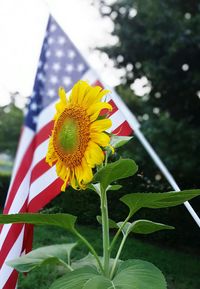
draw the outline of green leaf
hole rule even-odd
[[[91,267],[87,266],[84,267],[68,273],[62,277],[58,279],[51,285],[49,289],[77,289],[86,288],[84,287],[87,282],[97,276],[100,276],[97,270]]]
[[[128,222],[126,224],[122,230],[123,234],[128,234],[131,232],[141,234],[149,234],[157,231],[169,229],[169,230],[174,229],[174,227],[160,223],[153,222],[148,220],[137,220],[132,223]],[[118,225],[119,229],[123,223],[124,222],[120,222],[116,224]]]
[[[113,220],[109,218],[109,228],[112,228],[110,229],[114,228],[118,228],[118,227],[117,223]],[[98,215],[97,217],[96,217],[98,222],[100,223],[98,224],[102,224],[102,217]]]
[[[71,266],[73,269],[77,269],[81,268],[86,267],[86,266],[96,268],[99,272],[99,266],[94,256],[90,253],[88,253],[88,255],[81,259],[73,261]],[[110,271],[112,267],[115,260],[114,258],[110,258],[110,262],[109,267],[110,265]],[[103,263],[103,259],[104,260],[102,256],[98,256],[101,262]],[[124,261],[118,260],[118,266],[120,263]]]
[[[89,266],[86,266],[68,273],[54,282],[50,287],[50,289],[114,289],[167,289],[166,282],[164,277],[160,270],[151,263],[140,260],[128,260],[120,263],[116,274],[113,280],[100,275],[96,269]]]
[[[109,164],[102,168],[96,173],[94,177],[93,182],[100,182],[104,189],[106,189],[111,183],[120,179],[121,179],[132,176],[133,175],[136,173],[138,168],[136,164],[133,160],[129,159],[121,159],[117,161]]]
[[[119,289],[116,287],[114,287],[114,285],[111,280],[103,276],[96,276],[91,279],[85,284],[84,289]]]
[[[112,135],[111,138],[111,143],[110,141],[111,146],[115,148],[115,149],[120,147],[124,145],[132,139],[134,137],[122,136]]]
[[[145,261],[139,260],[127,260],[120,264],[118,268],[117,272],[113,280],[113,283],[115,287],[110,287],[112,288],[129,289],[167,289],[167,287],[165,279],[161,271],[155,266],[151,263]]]
[[[16,259],[7,262],[8,265],[16,269],[17,271],[22,272],[28,272],[40,266],[50,264],[61,264],[67,267],[67,263],[65,263],[68,258],[70,255],[72,250],[76,245],[76,243],[72,243],[70,244],[63,244],[47,246],[36,249],[25,255]]]
[[[59,227],[63,228],[72,232],[74,231],[74,227],[77,217],[74,216],[69,214],[60,214],[62,213],[54,214],[39,214],[41,213],[33,214],[25,213],[23,214],[18,214],[4,215],[0,215],[0,224],[17,223],[25,223],[39,225],[50,225]]]
[[[95,258],[91,253],[88,253],[88,255],[78,260],[73,261],[71,266],[72,266],[73,269],[77,269],[88,266],[88,267],[99,268],[99,266],[96,259]],[[102,260],[102,257],[99,256],[99,259]]]
[[[106,191],[110,191],[108,190],[113,191],[115,191],[120,189],[121,188],[123,187],[120,185],[109,185]]]
[[[182,204],[182,203],[195,197],[199,195],[200,195],[200,189],[196,189],[198,190],[187,190],[178,192],[156,193],[134,193],[126,195],[123,196],[120,200],[129,207],[130,211],[131,216],[132,215],[140,209],[143,208],[154,208],[152,209],[170,207]]]

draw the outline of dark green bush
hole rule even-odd
[[[10,176],[11,175],[7,174],[0,173],[0,209],[2,209],[4,205],[8,189],[10,181]]]

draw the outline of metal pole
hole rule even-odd
[[[173,177],[164,164],[153,149],[152,147],[146,139],[139,129],[134,130],[135,134],[143,145],[146,150],[149,154],[153,160],[154,162],[159,168],[170,184],[175,191],[180,191],[180,189]],[[200,227],[200,219],[188,201],[184,202],[184,204],[187,209],[199,227]]]

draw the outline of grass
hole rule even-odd
[[[130,259],[132,258],[141,259],[152,262],[162,270],[167,280],[169,289],[200,289],[200,276],[199,271],[200,265],[200,261],[197,256],[190,254],[177,251],[162,247],[155,246],[146,242],[133,239],[134,238],[129,238],[122,254],[121,259]],[[61,276],[61,268],[56,269],[50,266],[44,266],[33,271],[26,276],[22,274],[20,276],[19,285],[19,289],[47,289],[55,278]],[[51,227],[35,227],[35,233],[34,248],[46,245],[72,242],[76,239],[70,235],[63,230]],[[95,228],[81,227],[79,231],[95,244],[95,247],[99,254],[101,254],[101,231]],[[81,244],[74,250],[74,258],[80,258],[85,256],[88,252],[86,248]]]

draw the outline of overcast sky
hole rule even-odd
[[[22,96],[22,101],[18,100],[19,105],[24,103],[24,97],[31,94],[35,74],[49,14],[50,13],[53,15],[64,30],[71,38],[76,45],[86,57],[90,64],[100,73],[102,78],[110,85],[115,85],[119,83],[119,72],[110,73],[112,62],[107,59],[105,55],[100,57],[97,53],[91,52],[91,48],[102,44],[115,43],[116,40],[109,35],[113,27],[112,22],[108,19],[102,19],[97,8],[93,7],[90,0],[26,0],[0,0],[0,95],[0,106],[9,102],[9,92],[13,92],[18,91]]]

